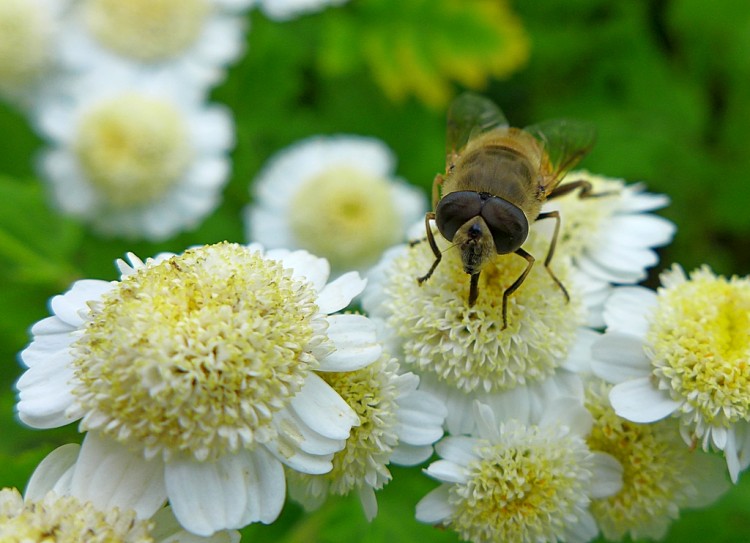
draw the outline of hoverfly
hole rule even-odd
[[[604,194],[592,194],[591,183],[581,180],[559,185],[564,175],[588,153],[594,144],[595,130],[591,124],[570,120],[551,120],[522,129],[510,127],[502,111],[489,99],[466,92],[455,99],[448,111],[446,172],[435,177],[432,189],[433,211],[426,213],[425,220],[427,239],[436,259],[427,273],[417,279],[420,285],[429,279],[440,262],[442,255],[435,241],[430,223],[433,219],[443,237],[459,249],[464,271],[470,275],[469,307],[475,304],[478,296],[478,280],[483,267],[497,255],[514,253],[528,261],[526,267],[519,277],[504,291],[502,307],[503,329],[507,327],[507,300],[525,280],[536,259],[521,247],[527,238],[530,222],[550,218],[556,221],[550,245],[543,265],[568,301],[570,295],[550,268],[560,227],[559,211],[540,212],[544,201],[580,189],[579,198],[599,196]]]

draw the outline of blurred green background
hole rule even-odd
[[[116,279],[113,261],[130,250],[143,257],[165,250],[180,252],[191,244],[244,240],[240,211],[249,200],[248,185],[268,156],[298,139],[315,134],[348,133],[378,136],[396,152],[399,175],[428,190],[435,173],[444,169],[445,106],[454,94],[467,86],[489,95],[500,105],[513,125],[520,126],[563,115],[592,121],[599,129],[598,144],[581,165],[597,174],[644,182],[651,191],[669,194],[673,203],[661,213],[679,226],[673,244],[663,250],[661,267],[679,261],[688,271],[706,262],[719,273],[745,275],[750,272],[750,143],[750,1],[720,0],[709,3],[697,0],[557,0],[508,3],[498,0],[352,0],[347,4],[283,23],[270,21],[258,12],[251,12],[246,54],[211,96],[230,107],[235,116],[237,135],[233,175],[220,208],[197,230],[160,244],[97,238],[75,222],[59,217],[48,208],[44,188],[35,178],[34,157],[42,145],[22,114],[0,103],[0,259],[0,357],[4,363],[0,378],[0,484],[21,487],[40,458],[58,444],[79,439],[74,427],[42,432],[24,429],[14,421],[12,384],[20,374],[16,356],[28,341],[27,327],[47,315],[47,300],[79,277]],[[381,515],[371,524],[366,523],[355,498],[334,500],[310,516],[291,504],[274,525],[247,527],[245,541],[456,541],[456,535],[416,523],[410,514],[419,498],[436,485],[416,470],[394,469],[394,481],[379,496]],[[671,528],[667,542],[737,542],[750,540],[750,479],[747,475],[720,503],[707,510],[686,513]]]

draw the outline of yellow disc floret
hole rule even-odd
[[[670,390],[673,398],[684,400],[682,416],[699,425],[699,436],[703,425],[727,427],[740,420],[750,421],[750,279],[734,277],[728,279],[714,274],[706,266],[694,272],[687,281],[681,269],[676,268],[664,276],[663,282],[667,286],[658,290],[659,303],[652,316],[652,322],[648,335],[654,374],[661,383],[660,388]]]
[[[481,440],[473,451],[479,458],[470,462],[466,468],[468,482],[451,485],[449,501],[455,509],[448,523],[464,540],[476,543],[520,543],[544,541],[554,542],[572,520],[576,519],[589,503],[588,494],[593,472],[585,465],[590,454],[582,437],[535,427],[525,428],[520,425],[508,424],[502,429],[503,443],[494,444]]]
[[[300,187],[291,204],[290,215],[291,227],[298,244],[316,254],[325,256],[333,266],[340,269],[360,268],[374,263],[386,248],[398,243],[402,230],[401,220],[396,211],[392,191],[387,179],[378,177],[351,168],[340,167],[330,169],[307,181]]]
[[[181,114],[168,102],[136,94],[126,94],[117,98],[97,104],[84,114],[80,122],[75,143],[76,154],[88,178],[110,207],[129,207],[150,202],[163,195],[183,174],[190,162],[190,145],[188,140],[187,127]]]
[[[442,260],[431,277],[419,286],[416,278],[428,271],[435,257],[427,242],[417,244],[396,258],[388,272],[385,303],[390,315],[389,323],[402,339],[405,363],[414,367],[421,373],[433,373],[442,381],[467,392],[478,390],[499,391],[546,378],[563,362],[574,339],[576,328],[584,322],[581,299],[569,279],[569,267],[564,259],[554,260],[552,266],[556,275],[566,287],[570,297],[570,303],[547,272],[541,261],[549,245],[548,238],[529,240],[528,251],[540,257],[525,281],[508,300],[507,328],[503,330],[502,308],[504,291],[520,276],[527,262],[515,254],[497,256],[482,269],[479,282],[479,296],[474,306],[468,306],[469,275],[464,272],[457,248],[448,248],[448,243],[438,234],[436,238],[443,252]]]
[[[151,263],[125,278],[92,307],[84,333],[74,347],[76,373],[79,383],[74,391],[84,413],[83,428],[95,428],[125,443],[135,442],[152,453],[187,452],[201,460],[269,440],[274,434],[269,424],[273,413],[288,404],[317,362],[309,349],[326,341],[327,322],[316,306],[317,293],[309,282],[291,278],[291,270],[247,247],[226,243],[194,249],[155,264]]]
[[[189,48],[200,35],[210,11],[209,0],[84,0],[84,19],[91,33],[102,43],[121,55],[145,61],[158,61],[180,54]]]
[[[134,511],[121,511],[116,508],[105,511],[98,510],[89,502],[82,502],[70,496],[59,497],[52,492],[48,493],[42,500],[25,503],[16,489],[0,489],[0,540],[4,543],[70,543],[93,542],[122,543],[153,543],[154,539],[150,535],[153,525],[151,521],[137,519]]]

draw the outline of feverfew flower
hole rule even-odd
[[[425,214],[426,198],[421,191],[394,177],[394,155],[382,142],[371,138],[341,135],[328,137],[318,136],[303,140],[273,156],[250,187],[255,202],[245,210],[248,238],[270,247],[303,248],[327,258],[335,270],[364,269],[378,261],[384,250],[405,240],[407,228]]]
[[[525,281],[508,300],[507,328],[503,329],[502,302],[504,290],[523,273],[527,261],[516,255],[500,255],[485,266],[480,275],[478,298],[474,306],[468,306],[469,276],[464,272],[458,251],[438,234],[434,237],[444,256],[430,279],[419,285],[416,279],[429,269],[436,257],[426,242],[391,249],[368,276],[369,284],[363,296],[363,308],[377,321],[386,348],[401,361],[405,369],[421,376],[420,388],[432,393],[445,402],[448,408],[447,428],[451,434],[472,432],[474,399],[493,407],[511,399],[533,409],[537,397],[582,394],[581,382],[569,369],[573,370],[571,358],[586,320],[586,301],[576,282],[572,281],[570,264],[563,258],[553,259],[552,267],[558,279],[566,286],[570,302],[545,269],[543,261],[550,240],[533,227],[525,248],[538,259]]]
[[[259,0],[260,8],[267,17],[276,21],[284,21],[296,18],[301,15],[321,11],[330,5],[337,6],[345,3],[348,0]]]
[[[728,489],[729,485],[724,474],[724,463],[719,457],[685,447],[680,436],[677,422],[672,418],[649,424],[634,423],[617,416],[609,403],[608,396],[611,386],[593,378],[587,385],[586,406],[593,416],[594,425],[587,442],[592,450],[606,452],[618,460],[623,467],[623,485],[621,490],[612,496],[594,500],[590,509],[606,539],[619,541],[627,534],[633,539],[648,538],[658,540],[664,537],[671,522],[678,518],[680,509],[708,506]]]
[[[334,454],[332,471],[323,475],[310,475],[299,473],[288,473],[290,495],[310,510],[321,506],[328,494],[345,495],[352,491],[357,491],[368,521],[377,515],[377,504],[375,493],[392,479],[386,464],[415,465],[425,461],[433,452],[432,444],[443,436],[442,428],[446,413],[445,406],[434,397],[417,389],[419,378],[411,373],[399,374],[397,361],[385,354],[378,361],[360,370],[343,373],[328,373],[322,376],[356,412],[361,424],[353,429],[344,449]]]
[[[178,78],[183,84],[205,88],[220,81],[224,77],[225,67],[242,53],[245,40],[244,31],[246,20],[243,14],[254,0],[127,0],[80,0],[66,22],[66,29],[60,40],[60,52],[63,64],[73,72],[95,72],[102,69],[119,69],[134,70],[144,76],[159,76]]]
[[[595,360],[592,368],[599,376],[615,385],[610,394],[610,401],[618,415],[633,422],[651,423],[672,415],[679,418],[683,440],[692,447],[699,443],[705,451],[711,447],[723,451],[732,481],[736,482],[740,472],[750,465],[750,284],[749,278],[716,276],[706,265],[688,276],[677,264],[661,275],[662,286],[656,293],[640,287],[623,287],[617,290],[607,304],[605,315],[608,330],[593,346]]]
[[[535,543],[563,541],[567,543],[585,542],[594,538],[598,532],[594,519],[588,509],[592,500],[612,495],[620,489],[622,468],[612,456],[599,452],[592,452],[586,444],[586,437],[592,426],[592,416],[574,399],[559,399],[548,404],[542,416],[536,420],[521,412],[511,410],[499,419],[489,407],[476,402],[478,433],[474,436],[448,436],[436,445],[436,451],[443,458],[429,465],[425,472],[443,484],[417,503],[416,517],[421,522],[440,525],[457,532],[462,539],[474,543]]]
[[[579,191],[548,201],[544,207],[544,211],[559,210],[562,217],[562,226],[555,253],[572,257],[575,266],[594,281],[619,284],[634,284],[646,278],[646,270],[659,262],[654,248],[670,243],[676,228],[672,222],[647,212],[667,206],[670,201],[666,195],[646,193],[642,184],[627,185],[621,180],[591,174],[586,171],[575,171],[567,174],[562,183],[585,180],[592,184],[593,192],[603,195],[595,198],[578,198]]]
[[[68,0],[0,0],[0,79],[0,94],[23,106],[28,106],[35,96],[43,77],[50,76],[55,66],[56,56],[56,41],[61,17],[68,5]]]
[[[228,179],[230,164],[227,154],[233,144],[233,130],[230,113],[224,108],[204,105],[191,89],[180,86],[176,80],[157,78],[140,79],[118,72],[97,72],[96,77],[84,78],[45,99],[39,106],[37,122],[43,135],[52,145],[43,152],[39,165],[40,174],[49,184],[56,204],[64,212],[90,222],[101,234],[162,240],[182,230],[193,228],[218,205],[221,189]]]
[[[175,520],[170,508],[161,508],[162,503],[144,503],[137,494],[138,487],[111,478],[105,466],[92,466],[78,460],[79,445],[69,444],[58,448],[43,460],[32,475],[24,497],[15,489],[0,489],[0,539],[7,543],[25,543],[39,541],[54,541],[58,543],[79,543],[83,541],[105,541],[109,543],[166,543],[176,541],[189,541],[195,543],[238,543],[241,535],[235,531],[220,531],[210,537],[200,537],[183,530]]]
[[[165,254],[144,263],[131,254],[129,264],[118,262],[123,278],[114,282],[84,280],[76,282],[69,291],[51,300],[52,315],[32,327],[33,341],[20,355],[27,370],[17,382],[19,419],[35,428],[57,427],[81,419],[80,429],[87,432],[81,453],[93,465],[106,466],[112,477],[147,482],[150,494],[162,500],[168,497],[178,520],[187,530],[205,536],[222,529],[241,527],[255,521],[272,522],[280,512],[285,496],[284,466],[306,473],[322,474],[331,470],[333,454],[343,448],[352,426],[359,424],[358,416],[318,372],[355,371],[377,360],[383,351],[375,339],[374,325],[362,315],[335,314],[364,288],[364,282],[354,271],[326,284],[329,273],[328,263],[303,251],[276,250],[264,254],[259,247],[224,243],[189,250],[180,255]]]

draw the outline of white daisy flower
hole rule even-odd
[[[680,508],[705,507],[713,502],[729,488],[723,461],[719,457],[696,450],[691,450],[684,446],[675,420],[669,419],[652,424],[633,423],[617,416],[609,403],[608,397],[611,386],[593,378],[587,385],[586,406],[593,416],[594,424],[588,442],[590,450],[605,452],[617,459],[623,467],[623,487],[617,494],[592,501],[591,511],[605,537],[610,540],[619,541],[626,535],[635,540],[645,538],[658,540],[664,537],[672,521],[678,518]]]
[[[585,542],[594,538],[598,532],[595,521],[588,509],[592,500],[612,495],[621,488],[622,468],[612,456],[599,452],[592,452],[586,444],[586,437],[592,426],[592,416],[574,399],[559,399],[549,403],[540,418],[534,420],[522,412],[509,411],[500,419],[489,407],[476,402],[478,432],[476,436],[448,436],[435,446],[442,459],[430,464],[425,473],[443,483],[417,503],[416,514],[418,521],[443,526],[456,532],[464,540],[476,543],[535,543],[563,541],[567,543]]]
[[[627,185],[621,180],[591,174],[586,171],[575,171],[567,174],[562,183],[581,180],[590,181],[594,193],[601,193],[601,197],[580,199],[576,192],[548,201],[544,207],[544,211],[560,210],[562,225],[556,251],[571,256],[576,266],[593,281],[620,284],[634,284],[646,278],[646,270],[658,263],[658,257],[654,248],[668,244],[672,239],[676,229],[672,222],[648,212],[664,207],[670,202],[667,195],[646,193],[642,184]]]
[[[650,423],[671,416],[679,417],[683,438],[691,447],[699,443],[705,451],[712,446],[724,452],[731,479],[736,482],[740,472],[750,465],[750,327],[750,279],[734,277],[728,279],[715,275],[706,265],[688,276],[677,264],[661,275],[662,287],[655,293],[642,287],[624,287],[617,289],[607,305],[605,315],[608,331],[593,344],[594,373],[615,385],[610,394],[611,403],[618,415],[633,422]]]
[[[223,79],[226,66],[240,56],[244,48],[246,18],[243,13],[253,4],[255,0],[127,0],[79,0],[66,22],[66,30],[62,36],[59,45],[63,65],[75,72],[96,72],[102,69],[123,69],[134,70],[144,77],[157,76],[176,78],[186,85],[207,88]]]
[[[577,356],[589,357],[589,352],[579,352],[576,347],[585,330],[587,301],[577,282],[571,280],[571,267],[565,258],[554,259],[551,266],[569,294],[569,301],[544,268],[543,259],[549,245],[549,238],[532,229],[525,248],[539,259],[519,289],[508,298],[507,328],[503,329],[503,293],[522,273],[527,261],[513,254],[497,256],[480,274],[478,299],[473,306],[468,306],[469,276],[464,272],[459,252],[440,236],[434,236],[444,256],[430,279],[419,285],[416,279],[429,269],[435,257],[427,242],[391,249],[368,276],[369,283],[362,300],[364,309],[378,322],[381,338],[388,350],[402,362],[404,369],[418,374],[421,380],[420,387],[442,399],[448,406],[447,429],[452,434],[471,432],[474,424],[472,403],[476,399],[491,406],[517,401],[534,410],[539,398],[551,395],[583,395],[580,379],[574,374]]]
[[[303,248],[327,258],[335,270],[365,269],[377,262],[384,250],[405,240],[407,228],[425,214],[426,198],[422,191],[393,176],[395,160],[392,152],[378,139],[341,135],[328,137],[316,136],[303,140],[273,156],[250,187],[255,202],[246,209],[247,238],[271,247]]]
[[[57,57],[57,42],[62,15],[69,5],[69,0],[0,0],[0,78],[0,95],[23,107],[28,107],[34,100],[42,84],[47,81],[56,67]]]
[[[285,21],[296,18],[305,14],[321,11],[329,6],[340,6],[349,0],[258,0],[260,9],[270,19],[277,21]]]
[[[289,495],[310,510],[318,508],[329,494],[345,495],[352,491],[358,492],[367,520],[371,520],[378,514],[375,493],[392,479],[386,464],[391,462],[401,465],[415,465],[425,461],[433,454],[432,444],[442,437],[446,408],[440,401],[425,392],[417,390],[419,378],[412,373],[399,374],[396,360],[384,354],[379,361],[360,370],[344,373],[329,373],[322,376],[358,414],[361,424],[352,430],[344,449],[334,455],[332,472],[322,475],[310,475],[299,473],[289,473]]]
[[[138,486],[112,479],[105,466],[89,466],[78,460],[79,444],[67,444],[53,451],[41,462],[32,475],[23,498],[16,489],[0,489],[0,540],[8,542],[54,541],[60,543],[78,543],[84,541],[96,541],[138,543],[166,543],[176,541],[195,543],[236,543],[241,539],[238,531],[220,531],[210,537],[200,537],[183,530],[176,521],[170,508],[161,508],[162,503],[147,503],[140,499]]]
[[[228,152],[233,145],[234,137],[230,111],[218,106],[206,106],[196,97],[193,89],[182,87],[174,80],[158,78],[138,79],[119,71],[83,79],[40,103],[37,121],[42,134],[52,145],[43,152],[39,165],[40,174],[49,184],[56,204],[64,212],[90,222],[101,234],[162,240],[182,230],[193,228],[218,205],[222,188],[228,179],[230,167]]]
[[[377,360],[383,351],[375,338],[374,325],[363,315],[335,314],[363,289],[365,283],[354,271],[327,284],[329,263],[304,251],[268,251],[264,256],[259,247],[224,243],[189,250],[178,256],[165,254],[144,263],[131,254],[130,265],[120,261],[121,281],[81,280],[66,293],[51,299],[52,315],[32,327],[33,341],[19,356],[27,369],[18,382],[18,417],[30,427],[51,428],[81,419],[80,429],[87,432],[81,453],[92,466],[106,466],[112,477],[147,481],[152,494],[161,499],[168,497],[178,520],[188,531],[205,536],[222,529],[236,528],[258,521],[270,523],[278,516],[285,499],[283,464],[297,471],[319,474],[331,471],[333,454],[344,447],[351,428],[360,423],[357,415],[317,372],[357,370]]]

